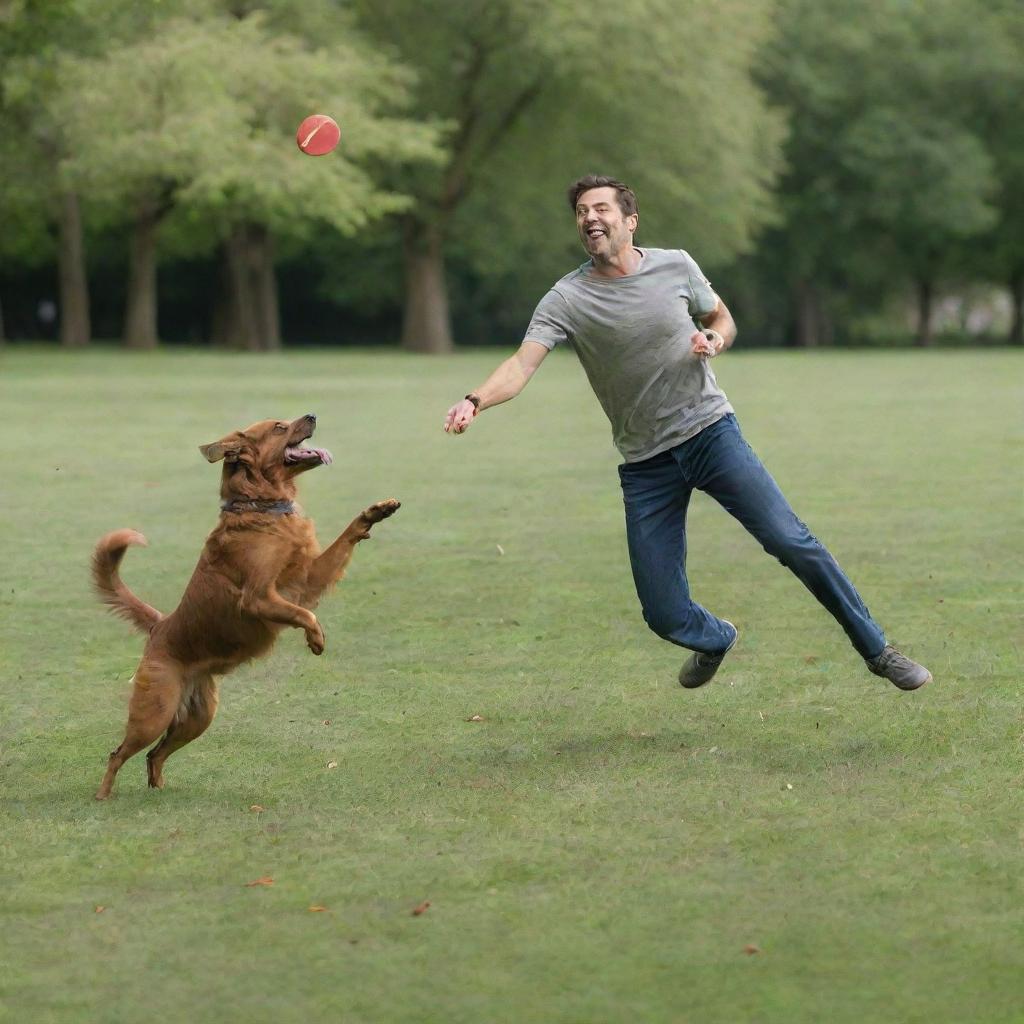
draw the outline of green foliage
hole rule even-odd
[[[0,167],[4,168],[5,178],[0,193],[0,221],[3,225],[0,235],[0,259],[11,266],[34,267],[52,262],[54,255],[54,239],[49,229],[50,197],[37,179],[33,180],[34,163],[24,160],[25,145],[11,135],[0,141]]]
[[[69,58],[62,65],[63,104],[60,117],[76,153],[67,166],[68,179],[90,194],[130,208],[143,197],[178,203],[224,233],[233,224],[250,221],[271,226],[276,231],[309,235],[318,222],[350,234],[378,216],[406,207],[408,199],[375,184],[373,168],[389,162],[408,163],[436,158],[435,130],[392,113],[406,101],[411,76],[356,39],[340,40],[314,49],[297,37],[270,32],[264,13],[257,11],[241,19],[206,10],[191,17],[162,22],[159,31],[96,59]],[[343,125],[344,144],[329,161],[305,157],[294,145],[294,131],[306,113],[329,109]]]
[[[48,120],[40,114],[53,87],[55,58],[60,48],[84,37],[84,27],[75,16],[76,5],[72,2],[41,4],[25,1],[8,5],[0,14],[0,166],[3,180],[0,189],[0,258],[12,265],[31,266],[54,260],[53,238],[48,230],[56,187],[56,158],[60,145]]]
[[[1012,116],[1007,83],[1011,68],[1020,68],[1024,50],[1005,39],[1008,11],[999,16],[988,3],[934,0],[925,3],[873,0],[852,10],[838,0],[784,0],[780,8],[779,35],[765,51],[763,80],[771,98],[789,113],[790,130],[785,150],[788,168],[779,188],[784,224],[767,238],[761,254],[765,286],[770,289],[812,279],[821,287],[876,303],[910,277],[932,281],[961,267],[964,239],[977,239],[1001,218],[997,149],[1007,146],[1006,132],[991,130]]]
[[[534,303],[542,289],[582,260],[564,198],[568,183],[592,170],[616,175],[632,183],[641,197],[641,235],[653,244],[691,245],[706,263],[721,265],[751,245],[754,234],[770,217],[782,118],[767,109],[751,78],[753,58],[770,29],[767,3],[677,4],[642,0],[582,9],[565,1],[452,4],[438,0],[383,5],[358,1],[361,22],[381,41],[390,44],[419,75],[418,110],[451,120],[450,159],[434,173],[403,184],[419,199],[421,214],[452,223],[454,257],[482,281],[500,286],[506,301]]]
[[[562,0],[92,0],[14,0],[0,8],[0,256],[7,275],[54,262],[53,231],[64,189],[81,190],[91,273],[104,270],[94,254],[123,244],[120,233],[142,199],[164,210],[161,253],[203,259],[240,223],[272,227],[283,260],[311,267],[310,287],[350,311],[393,311],[402,304],[402,246],[426,226],[442,231],[459,338],[515,340],[541,291],[583,259],[564,200],[565,185],[584,172],[608,172],[632,183],[641,199],[639,242],[690,249],[740,316],[744,336],[790,341],[799,297],[810,293],[839,338],[863,338],[864,311],[883,316],[911,279],[970,283],[1024,281],[1024,135],[1018,127],[1024,83],[1024,25],[1018,0],[784,0],[631,0],[582,8]],[[310,112],[332,113],[342,125],[342,145],[328,158],[304,158],[293,145],[294,128]]]
[[[914,131],[907,131],[913,119],[893,109],[874,108],[858,120],[842,140],[840,158],[853,183],[848,194],[862,201],[862,227],[885,238],[898,249],[899,262],[908,272],[929,278],[949,264],[951,247],[956,240],[977,235],[994,224],[997,214],[988,201],[994,190],[992,161],[981,139],[957,124],[931,118]]]
[[[987,150],[991,155],[998,191],[996,200],[999,216],[991,231],[984,236],[981,245],[971,245],[965,254],[966,265],[973,274],[979,271],[1002,284],[1014,276],[1024,277],[1024,134],[1020,129],[1020,100],[1024,92],[1024,23],[1019,4],[1011,0],[998,0],[981,11],[977,22],[985,32],[977,51],[985,57],[975,72],[978,78],[972,114],[979,131],[984,133]]]
[[[75,152],[80,140],[68,136],[68,122],[75,123],[74,115],[67,116],[68,95],[61,71],[69,61],[98,58],[135,35],[149,31],[163,6],[158,0],[55,0],[43,3],[27,1],[11,4],[0,24],[0,164],[4,169],[4,186],[0,191],[0,216],[12,229],[0,233],[0,253],[7,252],[14,261],[29,264],[54,257],[48,228],[55,219],[60,191],[68,186],[67,161]]]

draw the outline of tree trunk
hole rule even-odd
[[[235,227],[224,246],[224,269],[225,293],[215,312],[214,342],[233,348],[251,351],[275,350],[281,347],[281,337],[277,285],[274,267],[272,238],[265,225],[243,224]]]
[[[229,279],[229,271],[226,244],[220,248],[219,265],[220,286],[215,291],[211,315],[210,332],[210,342],[212,346],[220,348],[229,347],[229,338],[231,314],[231,289]]]
[[[4,327],[2,304],[0,304],[0,349],[4,348],[6,341],[6,337]]]
[[[130,262],[128,288],[124,326],[124,342],[128,347],[138,349],[152,349],[158,345],[157,310],[156,236],[160,218],[153,207],[145,206],[140,209],[133,227],[130,248]]]
[[[819,332],[819,341],[821,345],[832,347],[835,343],[835,323],[831,314],[823,305],[820,292],[817,297],[818,301],[817,304]]]
[[[1008,342],[1013,345],[1024,345],[1024,268],[1020,268],[1012,276],[1010,282],[1010,289],[1012,301],[1012,320],[1008,338]]]
[[[240,226],[235,228],[225,244],[227,294],[226,309],[226,321],[224,329],[224,341],[228,348],[257,350],[253,300],[250,277],[247,271],[247,247],[244,227]]]
[[[254,241],[257,247],[255,272],[257,279],[257,295],[258,299],[257,314],[263,350],[279,350],[282,344],[277,283],[274,262],[273,238],[268,228],[262,225],[253,225],[252,229]]]
[[[795,331],[793,343],[796,347],[807,348],[819,346],[822,340],[820,310],[815,286],[807,280],[799,280],[796,285],[794,291],[795,315]]]
[[[90,307],[84,254],[83,233],[79,197],[75,192],[67,192],[61,198],[59,226],[58,265],[59,289],[59,334],[60,344],[65,347],[80,347],[88,345],[91,339]]]
[[[403,248],[406,295],[401,340],[401,347],[408,351],[436,354],[450,353],[453,349],[443,250],[443,231],[435,225],[425,224],[413,217],[406,221],[403,237]]]
[[[918,322],[915,344],[918,347],[931,347],[934,341],[932,318],[934,290],[932,281],[928,279],[922,279],[917,282]]]

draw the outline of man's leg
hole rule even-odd
[[[735,642],[736,630],[731,624],[718,618],[691,600],[685,569],[686,550],[685,519],[691,491],[670,452],[639,463],[628,463],[619,467],[625,509],[628,547],[633,574],[645,621],[654,632],[673,643],[707,655],[720,656]]]
[[[883,631],[874,621],[860,596],[837,562],[794,513],[776,483],[743,438],[734,417],[730,415],[703,431],[687,445],[688,466],[694,486],[709,494],[742,523],[767,551],[793,572],[845,630],[856,650],[868,661],[878,658],[886,646]]]

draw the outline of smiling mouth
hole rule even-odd
[[[329,465],[333,462],[333,458],[329,450],[313,447],[308,447],[303,443],[294,446],[290,446],[285,449],[284,460],[285,464],[306,463],[315,463]]]
[[[285,448],[284,455],[284,464],[317,464],[330,465],[333,461],[332,454],[328,450],[318,447],[308,446],[304,443],[312,437],[313,432],[311,428],[308,433],[296,443]]]

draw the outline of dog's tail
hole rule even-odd
[[[98,596],[116,614],[127,620],[143,633],[148,633],[162,617],[160,612],[136,597],[120,578],[118,571],[120,563],[128,546],[146,546],[147,542],[142,534],[130,529],[121,529],[105,535],[98,543],[93,553],[92,566],[93,585]]]

